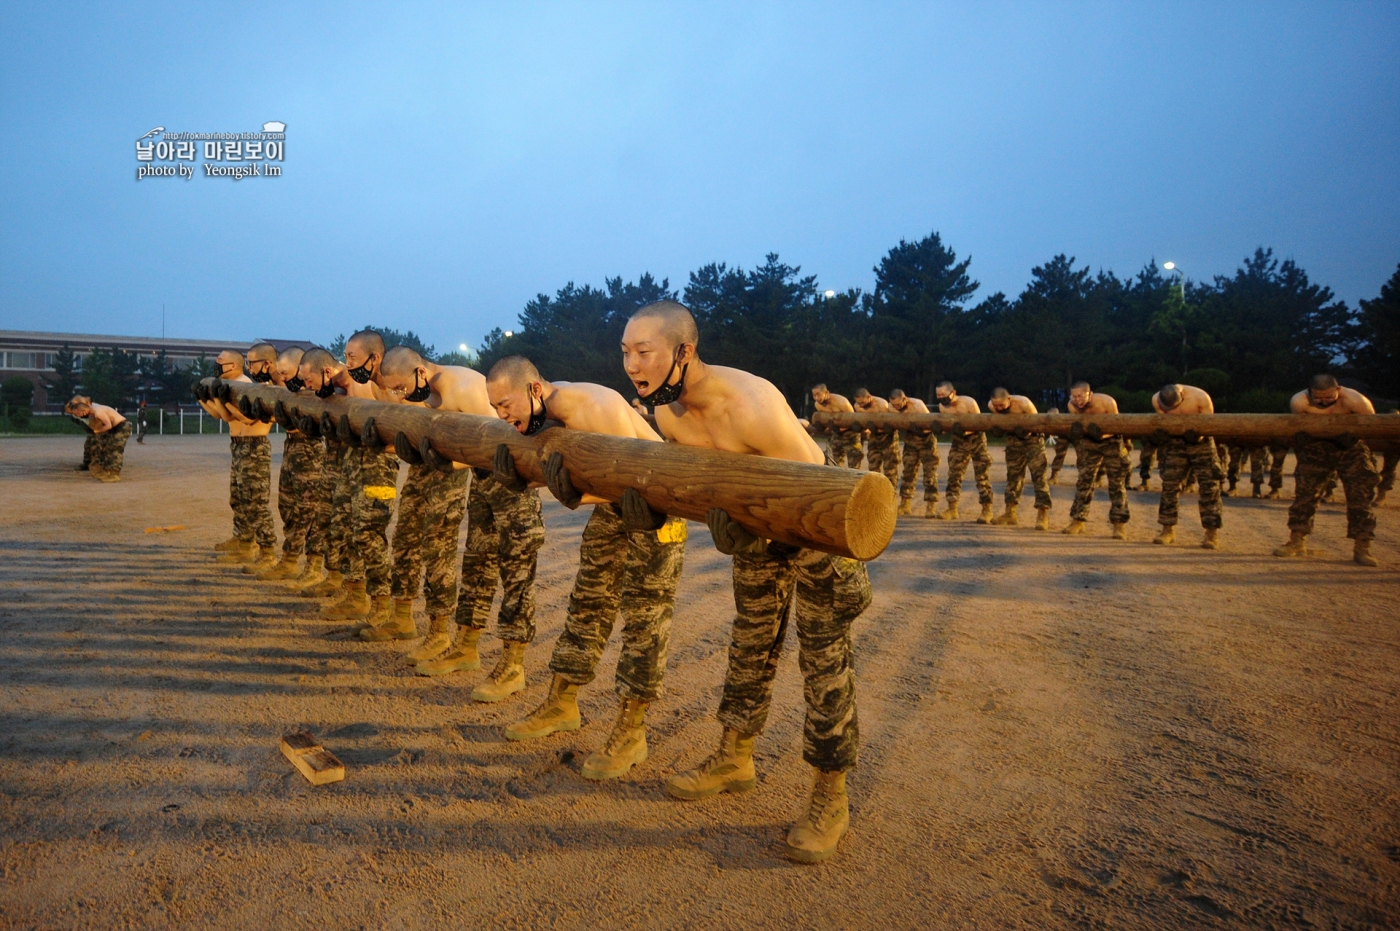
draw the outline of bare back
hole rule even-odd
[[[1297,414],[1329,415],[1352,414],[1375,414],[1374,406],[1366,396],[1355,390],[1343,387],[1338,387],[1339,396],[1337,402],[1327,407],[1317,406],[1306,389],[1294,395],[1290,403],[1291,412]]]
[[[426,403],[427,407],[490,417],[497,416],[488,399],[485,376],[470,368],[459,366],[439,366],[429,379],[429,384],[433,392]]]
[[[608,387],[590,383],[553,382],[549,385],[555,390],[544,399],[550,418],[557,420],[570,429],[622,437],[661,442],[661,438],[646,421],[620,393]]]
[[[846,397],[833,393],[829,393],[825,400],[819,401],[813,400],[816,410],[831,413],[854,412],[853,404]]]
[[[946,403],[940,400],[939,405],[940,411],[945,414],[976,414],[981,412],[978,403],[972,397],[958,395]]]
[[[660,431],[666,438],[683,445],[757,455],[792,461],[823,464],[826,459],[821,449],[805,431],[780,392],[768,381],[738,369],[706,365],[703,378],[690,382],[680,402],[656,407],[655,414]]]
[[[892,402],[890,402],[890,409],[898,413],[905,414],[913,414],[917,413],[922,414],[930,413],[929,409],[923,400],[915,398],[906,397],[903,406],[897,406]]]
[[[109,406],[94,403],[89,405],[91,412],[86,419],[91,430],[95,433],[104,433],[116,428],[127,419],[118,412]]]
[[[1201,415],[1214,413],[1213,401],[1208,393],[1196,387],[1187,385],[1176,385],[1181,394],[1181,401],[1174,407],[1168,409],[1163,406],[1158,395],[1154,394],[1152,398],[1152,404],[1157,413],[1165,415]]]
[[[989,410],[993,413],[1016,415],[1031,415],[1038,414],[1038,409],[1028,397],[1019,395],[1008,395],[1007,400],[1007,405],[1005,409],[998,410],[994,402],[989,402]]]

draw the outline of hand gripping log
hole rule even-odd
[[[1055,415],[965,414],[829,413],[820,411],[812,416],[813,426],[930,430],[936,433],[988,432],[996,435],[1024,430],[1029,434],[1052,435],[1072,437],[1113,435],[1144,439],[1182,438],[1192,433],[1199,437],[1211,436],[1245,445],[1276,441],[1299,445],[1313,439],[1329,439],[1341,442],[1365,440],[1374,448],[1385,449],[1400,444],[1400,415],[1221,414],[1167,416],[1152,414],[1083,415],[1061,414]]]
[[[577,490],[615,502],[627,488],[636,489],[651,507],[664,513],[704,522],[711,508],[722,508],[746,530],[772,540],[864,560],[874,559],[886,548],[895,528],[897,495],[884,475],[728,452],[622,438],[557,428],[527,438],[503,420],[413,406],[341,397],[323,400],[306,391],[294,394],[280,387],[225,381],[235,401],[245,395],[254,409],[272,411],[279,399],[294,418],[329,416],[333,422],[346,415],[354,432],[371,416],[382,439],[391,446],[400,430],[416,448],[425,436],[438,454],[478,468],[491,468],[497,447],[504,442],[511,451],[520,476],[533,483],[543,483],[543,462],[552,452],[560,452]]]

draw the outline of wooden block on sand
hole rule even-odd
[[[299,732],[283,736],[280,745],[282,753],[312,785],[322,785],[343,780],[345,776],[344,766],[334,755],[318,744],[308,732]]]

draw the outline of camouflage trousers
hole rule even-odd
[[[498,579],[504,591],[497,622],[497,634],[504,641],[531,642],[535,634],[535,604],[534,587],[538,552],[544,542],[545,534],[538,491],[513,492],[500,485],[488,470],[477,470],[468,502],[468,534],[461,566],[460,593],[455,618],[459,626],[480,630],[486,627]]]
[[[1160,466],[1160,449],[1156,442],[1148,438],[1142,438],[1141,443],[1141,448],[1139,452],[1138,470],[1141,481],[1144,485],[1149,481],[1154,458],[1158,461]]]
[[[1057,437],[1056,440],[1054,456],[1051,466],[1052,473],[1058,473],[1062,468],[1072,444],[1064,437]]]
[[[1379,484],[1377,490],[1378,496],[1387,494],[1393,488],[1397,463],[1400,458],[1400,452],[1392,449],[1384,453],[1383,465],[1380,471]]]
[[[1315,511],[1333,472],[1339,476],[1345,492],[1347,507],[1347,537],[1356,540],[1372,540],[1375,527],[1374,501],[1379,478],[1379,473],[1369,449],[1362,440],[1345,449],[1330,440],[1316,440],[1296,450],[1295,499],[1289,510],[1289,530],[1312,533]]]
[[[316,496],[325,457],[325,445],[319,438],[313,439],[299,432],[286,433],[278,482],[278,510],[282,521],[284,539],[283,556],[294,559],[300,556],[306,547],[307,536],[315,516]]]
[[[883,473],[893,485],[898,488],[900,467],[900,451],[899,438],[896,432],[883,433],[872,430],[867,443],[868,471]]]
[[[411,599],[416,596],[422,578],[428,616],[437,618],[452,613],[456,605],[458,582],[457,543],[462,522],[465,516],[471,469],[457,469],[448,474],[421,464],[409,467],[399,500],[398,517],[392,541],[392,598]]]
[[[103,433],[93,435],[93,448],[89,464],[90,470],[96,470],[120,476],[124,461],[125,446],[133,432],[131,421],[124,421],[116,427]]]
[[[871,602],[871,590],[865,564],[856,560],[770,542],[765,555],[734,555],[733,577],[736,611],[718,720],[746,735],[763,731],[771,704],[772,686],[791,614],[795,615],[806,706],[803,758],[810,764],[828,772],[850,770],[856,766],[859,745],[851,635],[851,624]]]
[[[1259,445],[1249,449],[1248,456],[1250,467],[1250,475],[1251,483],[1257,492],[1264,483],[1271,466],[1271,454],[1270,447],[1266,445]]]
[[[318,555],[324,557],[326,570],[342,570],[345,550],[344,530],[348,527],[348,516],[343,517],[335,505],[335,497],[341,483],[347,449],[345,445],[334,439],[326,439],[324,456],[319,479],[312,491],[312,514],[305,547],[307,556]]]
[[[1208,437],[1195,444],[1188,445],[1183,439],[1171,438],[1161,446],[1163,482],[1159,508],[1158,522],[1165,526],[1177,525],[1179,495],[1188,472],[1194,473],[1199,489],[1199,510],[1202,527],[1209,529],[1219,529],[1222,525],[1221,472],[1213,438]]]
[[[393,516],[397,495],[398,459],[391,446],[377,452],[365,447],[349,449],[348,457],[359,461],[354,473],[359,480],[351,490],[352,527],[348,552],[348,569],[344,575],[346,581],[365,582],[366,591],[372,598],[390,595],[392,569],[389,553],[388,526]]]
[[[1110,522],[1116,524],[1129,522],[1129,511],[1125,484],[1130,470],[1130,462],[1121,437],[1117,436],[1096,440],[1085,437],[1075,443],[1078,473],[1075,498],[1071,511],[1071,520],[1086,521],[1093,496],[1094,486],[1101,466],[1107,475],[1110,504]]]
[[[1270,467],[1269,485],[1271,490],[1282,490],[1286,459],[1289,448],[1286,444],[1271,444],[1269,448],[1272,461]]]
[[[953,435],[948,456],[948,472],[945,491],[947,503],[951,506],[960,500],[962,483],[968,464],[972,463],[979,501],[983,505],[992,504],[993,494],[990,476],[992,459],[984,433],[974,433],[962,436]]]
[[[1047,474],[1048,466],[1043,437],[1033,436],[1023,439],[1008,435],[1005,448],[1006,480],[1004,499],[1007,506],[1018,506],[1023,490],[1026,472],[1029,471],[1035,494],[1035,508],[1048,510],[1052,505]]]
[[[97,447],[98,440],[97,439],[98,435],[89,430],[84,443],[82,464],[81,468],[85,470],[90,469],[93,453]]]
[[[852,468],[859,468],[864,455],[861,432],[857,430],[842,431],[834,429],[828,434],[829,446],[827,457],[827,464]]]
[[[924,501],[936,502],[938,497],[937,476],[939,458],[937,438],[930,433],[907,431],[902,433],[903,445],[903,464],[899,490],[902,499],[912,500],[916,481],[922,466]]]
[[[1229,447],[1220,446],[1219,455],[1224,476],[1232,489],[1237,485],[1242,466],[1247,453],[1244,447],[1237,444]]]
[[[620,613],[623,622],[622,647],[615,674],[615,689],[620,698],[653,701],[659,698],[667,660],[669,638],[676,591],[684,563],[685,520],[672,517],[657,531],[627,532],[617,508],[611,504],[596,505],[583,533],[579,565],[564,625],[550,660],[550,670],[571,683],[582,686],[590,683]]]
[[[270,509],[271,469],[270,440],[265,436],[231,437],[230,504],[233,513],[234,535],[244,542],[254,542],[263,547],[274,547],[277,543]]]

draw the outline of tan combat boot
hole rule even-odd
[[[437,658],[418,662],[414,668],[419,675],[434,677],[461,671],[472,671],[480,668],[478,644],[482,631],[474,628],[459,628],[457,642],[451,651]]]
[[[957,503],[949,503],[945,511],[934,514],[935,519],[944,520],[955,520],[959,519],[959,508]]]
[[[849,827],[849,805],[845,785],[845,773],[815,770],[814,783],[807,810],[788,832],[786,856],[796,861],[808,863],[822,862],[835,854],[838,844]]]
[[[666,782],[667,792],[676,798],[693,800],[711,796],[724,792],[745,792],[757,785],[753,761],[753,750],[755,735],[743,735],[733,728],[724,727],[719,747],[697,767],[692,770],[672,775]]]
[[[636,699],[628,699],[623,701],[613,729],[602,749],[589,755],[584,762],[581,773],[584,778],[599,781],[623,776],[634,766],[647,760],[648,750],[644,718],[648,702]]]
[[[213,547],[215,551],[220,553],[233,551],[241,547],[245,542],[235,535],[217,544]]]
[[[326,578],[323,555],[308,555],[301,571],[292,581],[293,586],[300,589],[318,584]]]
[[[1003,525],[1016,526],[1019,524],[1018,511],[1018,504],[1007,504],[1002,514],[991,520],[990,523],[994,525]]]
[[[1274,549],[1273,554],[1278,557],[1301,557],[1309,555],[1306,543],[1307,534],[1297,530],[1291,530],[1289,540],[1282,546]]]
[[[1205,528],[1202,542],[1201,544],[1202,548],[1210,550],[1217,550],[1219,546],[1218,536],[1219,528]]]
[[[1379,507],[1383,506],[1387,497],[1388,491],[1382,491],[1377,494],[1372,507]]]
[[[581,717],[577,703],[578,687],[556,674],[553,678],[548,695],[543,703],[526,717],[505,727],[504,735],[509,741],[520,741],[538,739],[557,732],[576,731],[581,727]]]
[[[1374,567],[1380,566],[1377,560],[1370,552],[1370,540],[1358,539],[1354,541],[1354,551],[1353,558],[1356,563],[1363,566]]]
[[[1273,500],[1281,498],[1281,489],[1275,488],[1271,488],[1269,492],[1263,497],[1267,500]]]
[[[300,590],[299,594],[304,597],[321,597],[336,596],[342,592],[345,584],[342,572],[338,570],[330,570],[322,580],[308,585]]]
[[[239,564],[250,563],[258,559],[261,550],[255,542],[241,543],[238,548],[224,552],[216,558],[216,562],[223,564]]]
[[[485,680],[473,690],[472,697],[474,701],[489,703],[499,702],[524,689],[526,684],[523,662],[527,644],[519,641],[503,641],[502,652],[495,667]]]
[[[897,515],[902,516],[912,514],[912,498],[907,498],[901,497],[898,508]]]
[[[926,502],[924,517],[927,519],[937,519],[936,508],[936,500],[931,500]]]
[[[447,615],[439,615],[431,617],[429,633],[421,645],[405,654],[405,660],[412,664],[432,659],[445,653],[451,649],[452,641],[449,632],[449,619]]]
[[[275,567],[280,561],[280,556],[275,546],[262,546],[260,550],[259,557],[253,562],[244,566],[243,573],[256,576]]]
[[[102,483],[113,483],[120,482],[121,478],[119,473],[105,470],[100,470],[94,467],[90,470]]]
[[[981,505],[981,512],[979,516],[976,520],[976,523],[986,525],[993,523],[993,505],[989,503]]]
[[[284,552],[272,566],[255,574],[256,578],[261,581],[294,579],[298,574],[300,556]]]
[[[1112,539],[1119,540],[1127,540],[1128,536],[1126,528],[1126,523],[1112,523]]]
[[[1048,484],[1053,485],[1058,485],[1058,469],[1051,472],[1048,478]]]
[[[1049,514],[1050,508],[1037,508],[1037,516],[1035,526],[1036,531],[1049,531],[1050,527]]]
[[[1162,545],[1170,545],[1175,543],[1175,525],[1161,524],[1161,531],[1158,536],[1154,537],[1152,543]]]
[[[1254,499],[1259,499],[1262,497],[1261,484],[1254,484],[1251,497]]]
[[[1071,519],[1070,523],[1063,529],[1062,533],[1069,535],[1080,535],[1084,534],[1086,525],[1085,521],[1076,519]]]
[[[359,632],[360,639],[369,642],[382,642],[392,640],[411,640],[419,638],[412,613],[413,599],[405,599],[391,599],[391,611],[381,623],[366,627]]]
[[[319,614],[324,620],[346,620],[368,616],[372,607],[371,602],[366,592],[366,581],[361,580],[346,582],[340,599],[324,606]]]

